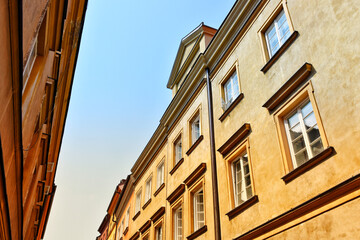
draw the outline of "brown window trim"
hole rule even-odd
[[[160,217],[164,215],[165,211],[165,207],[164,206],[160,207],[150,218],[152,222],[153,221],[154,224]]]
[[[306,62],[298,69],[296,73],[291,76],[280,88],[276,93],[269,98],[269,100],[261,107],[264,107],[271,111],[274,109],[285,99],[298,87],[305,81],[310,74],[312,70],[312,66],[311,64]]]
[[[230,105],[219,118],[220,121],[222,122],[230,113],[242,99],[243,99],[244,95],[245,94],[241,93],[239,95]]]
[[[333,147],[330,146],[322,151],[322,152],[312,158],[303,164],[293,170],[282,177],[282,178],[285,183],[289,183],[290,182],[299,176],[308,171],[319,164],[333,155],[334,155],[335,151]]]
[[[185,183],[187,187],[191,187],[192,184],[196,182],[196,180],[200,178],[206,171],[206,163],[201,163],[188,177],[184,180],[184,184]]]
[[[298,219],[304,216],[310,212],[312,212],[321,207],[332,203],[336,200],[348,195],[356,190],[360,189],[360,174],[357,174],[329,189],[302,203],[279,215],[235,238],[234,240],[254,239],[265,234],[286,224],[296,219]],[[346,202],[353,200],[354,199],[347,199]],[[335,207],[340,205],[337,204]]]
[[[259,196],[255,195],[253,196],[244,202],[227,213],[226,214],[229,218],[229,220],[231,220],[238,215],[253,205],[258,202],[258,197]]]
[[[154,196],[154,197],[158,195],[161,190],[165,187],[165,183],[162,183],[159,188],[155,191]]]
[[[142,208],[143,210],[151,203],[152,199],[150,198],[143,206]]]
[[[133,236],[128,240],[135,240],[139,238],[140,234],[140,233],[138,230],[137,232],[133,234]]]
[[[174,175],[173,174],[180,166],[183,162],[184,160],[184,158],[181,158],[175,165],[171,171],[170,170],[170,175]]]
[[[261,70],[264,74],[268,71],[268,70],[280,57],[293,42],[295,41],[299,34],[297,31],[294,31],[286,41],[279,49],[268,61],[263,67]]]
[[[134,222],[138,216],[139,216],[141,212],[139,210],[134,216],[132,219]]]
[[[179,185],[167,198],[167,199],[169,202],[171,204],[184,193],[185,189],[185,183],[184,185],[183,183]]]
[[[151,224],[151,220],[146,221],[142,226],[141,226],[139,230],[141,233],[141,234],[145,234],[143,233],[148,230],[150,228]]]
[[[124,231],[123,234],[124,235],[126,235],[129,229],[129,227],[127,226]]]
[[[192,240],[196,238],[201,235],[207,231],[207,225],[204,225],[204,226],[200,228],[188,236],[187,237],[188,240]]]
[[[187,156],[189,156],[193,151],[200,143],[203,139],[204,138],[202,134],[192,145],[186,153]]]
[[[223,156],[224,157],[241,142],[245,139],[246,136],[250,133],[251,129],[250,125],[249,123],[245,123],[220,147],[217,151],[221,153]]]

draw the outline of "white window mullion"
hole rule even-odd
[[[310,143],[306,129],[306,128],[301,111],[302,108],[299,108],[298,110],[298,114],[299,116],[301,129],[302,131],[305,144],[307,153],[308,154],[308,158],[311,159],[313,156],[311,149]]]

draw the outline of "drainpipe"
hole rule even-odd
[[[209,76],[209,70],[210,69],[206,68],[206,75],[207,91],[209,119],[210,144],[211,164],[212,186],[213,186],[212,191],[213,189],[213,204],[214,218],[215,240],[221,240],[220,215],[219,210],[218,184],[217,177],[216,157],[215,146],[215,140],[213,116],[213,110],[212,93],[211,84]]]

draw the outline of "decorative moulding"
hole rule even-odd
[[[184,184],[185,183],[187,187],[189,187],[201,176],[206,172],[206,163],[201,163],[188,177],[184,180]]]
[[[151,203],[152,199],[150,198],[143,206],[142,208],[143,210]]]
[[[280,89],[262,106],[264,107],[271,111],[274,109],[285,99],[299,86],[305,81],[310,74],[312,70],[312,65],[308,63],[305,63],[291,78],[285,83],[280,87]]]
[[[138,230],[136,233],[132,235],[132,237],[128,240],[135,240],[139,238],[140,234],[140,233]]]
[[[251,129],[250,124],[248,123],[246,123],[242,125],[239,130],[238,130],[221,146],[218,150],[223,156],[224,157],[242,141],[243,141],[246,136],[250,133]]]
[[[151,220],[146,221],[142,226],[141,226],[139,230],[141,233],[142,234],[147,230],[150,228],[151,224]]]
[[[185,184],[180,184],[167,198],[167,199],[171,205],[179,196],[180,198],[180,194],[181,196],[185,190]]]
[[[156,222],[160,217],[164,215],[165,211],[165,207],[163,206],[161,207],[152,215],[150,219],[152,220],[150,221]]]

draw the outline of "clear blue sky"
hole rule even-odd
[[[53,240],[75,239],[80,240],[95,239],[99,234],[97,230],[105,214],[110,200],[117,184],[129,174],[132,166],[155,130],[163,113],[171,100],[171,90],[167,89],[166,85],[181,39],[202,22],[212,27],[218,28],[230,10],[235,1],[231,0],[214,1],[210,0],[174,0],[134,1],[112,0],[89,0],[69,109],[55,182],[58,186],[44,239]]]

